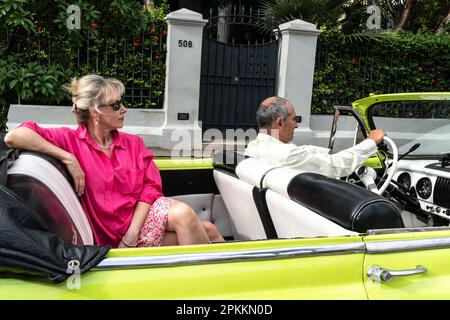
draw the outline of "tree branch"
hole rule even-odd
[[[440,22],[436,30],[436,33],[440,34],[443,33],[443,32],[449,24],[450,22],[450,9],[446,16]]]
[[[406,30],[408,27],[412,16],[412,12],[415,5],[416,0],[406,0],[405,3],[404,9],[400,18],[400,20],[395,30],[395,31]]]

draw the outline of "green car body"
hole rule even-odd
[[[204,245],[127,249],[111,249],[106,258],[96,267],[78,277],[72,276],[65,282],[54,284],[22,279],[0,277],[0,299],[209,299],[356,299],[360,300],[385,299],[450,299],[450,227],[439,227],[417,228],[377,232],[352,236],[322,237],[248,241],[229,241]],[[370,129],[372,125],[367,112],[373,104],[380,101],[417,100],[450,100],[450,93],[415,93],[411,94],[392,94],[373,96],[356,101],[352,105],[363,121],[365,126]],[[166,159],[156,159],[161,171],[213,170],[213,159],[172,160]],[[406,276],[395,276],[386,281],[377,281],[367,275],[374,266],[396,271],[419,270],[421,265],[427,271]]]

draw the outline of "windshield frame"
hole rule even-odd
[[[450,92],[439,92],[425,93],[400,93],[394,94],[372,95],[366,98],[358,100],[352,103],[352,106],[361,117],[363,120],[366,126],[362,127],[366,130],[370,130],[377,129],[373,118],[374,107],[383,103],[397,103],[415,101],[419,102],[432,101],[450,101]],[[438,159],[448,152],[448,150],[442,150],[442,152],[435,154],[424,154],[416,155],[412,154],[407,156],[406,158],[417,159]]]

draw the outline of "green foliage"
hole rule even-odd
[[[21,98],[25,99],[29,99],[36,95],[53,96],[56,101],[61,101],[63,96],[58,88],[62,79],[64,79],[64,69],[58,65],[51,65],[43,67],[35,62],[30,62],[25,64],[19,65],[16,60],[14,55],[10,55],[5,59],[0,59],[0,68],[2,71],[0,74],[0,92],[4,92],[7,90],[12,90],[20,95]]]
[[[51,1],[29,0],[2,0],[0,5],[0,131],[5,130],[6,117],[10,104],[19,101],[23,103],[56,104],[70,104],[70,96],[62,90],[62,84],[67,83],[71,77],[92,73],[119,78],[133,91],[129,95],[133,100],[126,106],[137,107],[154,107],[156,103],[145,99],[149,96],[161,97],[164,85],[165,37],[167,33],[165,29],[164,16],[170,11],[166,0],[160,1],[160,6],[150,9],[144,9],[140,1],[110,0],[65,0]],[[75,4],[81,9],[81,29],[71,29],[67,27],[67,21],[71,14],[67,12],[68,6]],[[141,98],[135,101],[136,89],[140,90]]]
[[[408,24],[407,30],[416,34],[419,30],[435,31],[440,21],[446,16],[450,9],[450,0],[421,0],[419,1],[415,1],[410,20]],[[385,20],[392,22],[391,28],[397,25],[403,12],[405,1],[379,0],[373,1],[381,8],[384,15],[386,16]]]
[[[371,93],[424,92],[448,91],[450,86],[450,56],[442,53],[450,51],[450,35],[437,35],[433,33],[417,34],[406,34],[385,33],[382,41],[376,41],[344,42],[338,30],[329,30],[323,32],[319,37],[317,58],[314,79],[312,113],[334,113],[333,105],[339,104],[347,105],[356,100],[367,96]]]
[[[339,16],[342,12],[342,6],[348,1],[344,0],[264,0],[261,5],[261,9],[266,22],[262,24],[263,28],[269,31],[281,24],[292,20],[299,19],[320,25],[328,23],[331,24],[335,24]]]

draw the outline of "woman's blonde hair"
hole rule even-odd
[[[125,87],[121,81],[113,78],[106,78],[94,74],[90,75],[86,75],[78,79],[73,77],[71,83],[64,85],[63,88],[70,93],[71,93],[72,97],[73,106],[72,110],[75,114],[77,123],[82,124],[86,124],[90,115],[89,110],[90,108],[94,108],[100,113],[99,106],[109,103],[110,102],[105,100],[112,95],[117,93],[121,96],[125,93]]]

